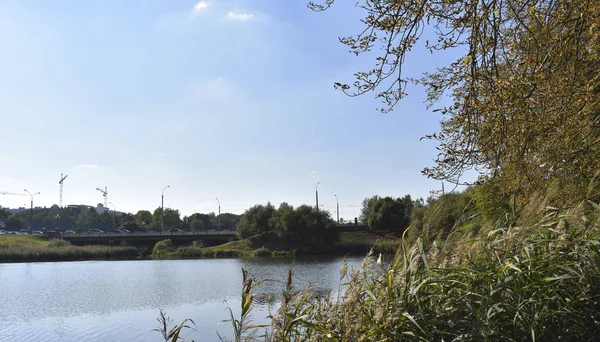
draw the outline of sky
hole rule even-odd
[[[315,191],[318,181],[319,203],[334,215],[338,195],[341,217],[348,221],[359,215],[362,200],[373,195],[427,197],[431,190],[441,189],[441,182],[421,176],[421,169],[432,165],[436,155],[435,142],[419,139],[438,130],[440,115],[426,110],[424,90],[411,85],[408,97],[401,101],[393,112],[384,114],[376,110],[383,105],[371,93],[353,99],[333,89],[333,82],[353,82],[353,73],[374,67],[374,56],[354,56],[337,38],[360,32],[363,13],[352,1],[339,1],[331,10],[318,14],[307,9],[305,0],[181,0],[23,1],[1,0],[0,11],[0,191],[23,193],[23,189],[41,193],[34,198],[34,207],[58,204],[60,173],[68,175],[64,183],[64,204],[95,205],[104,201],[97,188],[108,187],[108,199],[118,211],[134,213],[141,209],[152,210],[161,205],[161,191],[165,186],[165,207],[177,208],[184,214],[217,212],[219,198],[222,212],[240,213],[255,204],[287,202],[292,205],[315,204]],[[415,76],[449,62],[418,48],[406,61],[407,76]],[[7,207],[29,207],[29,196],[0,196],[0,205]]]

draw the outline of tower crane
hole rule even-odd
[[[4,191],[0,191],[0,195],[4,195],[21,196],[27,196],[27,194],[17,193],[8,192]]]
[[[96,188],[96,190],[100,191],[102,194],[104,198],[104,208],[107,208],[108,206],[107,196],[108,194],[106,185],[104,190],[103,190],[99,188]]]
[[[20,193],[16,193],[8,192],[0,190],[0,195],[15,196],[27,196],[27,194]]]
[[[61,172],[60,182],[59,180],[60,188],[59,206],[59,207],[63,208],[63,184],[64,180],[68,177],[68,175],[64,175],[64,177],[62,173]]]

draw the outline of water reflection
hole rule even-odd
[[[158,309],[162,308],[177,322],[190,317],[198,324],[198,333],[190,339],[202,341],[218,341],[215,331],[219,322],[228,316],[225,310],[228,304],[236,313],[241,295],[241,267],[247,267],[256,279],[264,280],[254,291],[257,304],[256,320],[264,320],[268,313],[267,305],[277,301],[284,289],[289,267],[294,266],[294,286],[302,292],[309,282],[315,294],[324,295],[339,288],[339,271],[343,258],[304,258],[294,259],[239,259],[143,261],[81,262],[14,264],[0,264],[0,280],[3,286],[0,296],[0,341],[18,337],[25,340],[62,341],[82,341],[129,340],[160,341],[160,335],[150,331],[157,326]],[[362,258],[351,258],[349,264],[358,266]],[[218,328],[226,332],[228,327],[222,323]]]

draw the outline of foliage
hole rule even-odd
[[[376,253],[395,254],[397,250],[400,246],[401,240],[392,233],[384,231],[378,231],[371,230],[367,231],[348,231],[339,233],[339,240],[337,244],[340,250],[346,253],[359,253],[363,255],[371,250]]]
[[[382,197],[376,195],[369,198],[364,198],[360,218],[363,223],[368,225],[370,229],[395,231],[400,234],[409,226],[413,207],[418,206],[421,200],[413,201],[410,195],[406,195],[402,198]]]
[[[130,221],[126,221],[122,222],[119,228],[128,230],[131,232],[141,231],[142,230],[140,226],[138,225],[136,221],[132,220],[128,220]]]
[[[10,215],[10,213],[4,208],[0,208],[0,221],[5,221]]]
[[[153,220],[153,217],[151,212],[147,210],[139,210],[135,215],[135,220],[139,227],[148,227],[152,224]]]
[[[371,229],[396,231],[401,234],[408,226],[410,222],[410,212],[411,208],[406,205],[402,198],[394,199],[390,197],[384,197],[386,198],[381,198],[375,202],[369,217],[368,224]],[[408,203],[410,203],[410,195],[408,198]]]
[[[256,205],[246,210],[242,216],[237,226],[237,232],[239,237],[243,239],[258,234],[268,233],[273,230],[271,225],[272,225],[271,219],[275,212],[275,208],[269,203],[265,205]]]
[[[329,212],[321,210],[317,210],[314,206],[302,205],[289,213],[285,222],[287,234],[284,238],[290,247],[298,248],[300,247],[323,248],[328,246],[337,239],[337,235],[335,231],[335,223],[331,217]]]
[[[587,208],[578,207],[568,211],[550,208],[544,218],[532,227],[513,227],[497,226],[467,251],[460,253],[456,249],[470,245],[468,240],[441,247],[445,253],[439,253],[440,246],[431,245],[424,239],[419,239],[411,246],[404,244],[392,265],[383,266],[369,254],[358,270],[349,270],[346,264],[342,265],[341,276],[345,281],[337,296],[314,297],[309,285],[303,292],[294,289],[291,270],[281,297],[279,310],[270,316],[271,324],[261,337],[256,336],[265,326],[254,326],[249,322],[252,306],[252,289],[254,281],[244,272],[241,319],[229,318],[234,328],[234,341],[485,341],[558,340],[591,341],[600,338],[600,266],[600,205],[590,202]]]
[[[51,240],[48,243],[48,247],[55,247],[53,248],[65,247],[69,246],[72,244],[68,241],[63,239],[61,239],[56,238]]]
[[[246,239],[229,242],[218,246],[206,247],[183,246],[176,248],[171,248],[170,251],[162,249],[155,254],[150,255],[154,259],[175,259],[198,258],[212,258],[257,257],[286,256],[292,256],[296,253],[292,251],[274,250],[277,241],[270,241],[263,236],[259,235]]]
[[[165,342],[176,342],[180,340],[184,342],[186,341],[180,338],[180,334],[183,329],[191,329],[196,330],[194,321],[190,319],[185,319],[183,322],[176,326],[169,328],[173,322],[166,314],[162,309],[159,309],[159,318],[156,319],[160,323],[159,327],[152,330],[153,331],[159,332],[162,336]],[[188,322],[192,323],[195,326],[193,327],[187,324]]]
[[[585,188],[597,169],[597,162],[600,158],[600,68],[600,51],[597,44],[600,39],[600,2],[593,0],[558,1],[554,0],[454,1],[405,0],[401,1],[368,0],[357,5],[364,11],[363,28],[358,35],[339,39],[357,55],[367,55],[382,48],[373,68],[356,74],[356,81],[352,85],[336,83],[336,87],[353,96],[375,91],[385,106],[384,111],[390,111],[405,94],[407,83],[412,81],[426,86],[430,106],[442,99],[451,98],[450,104],[438,109],[444,115],[440,131],[428,137],[438,141],[440,150],[435,166],[423,170],[427,176],[459,183],[464,172],[473,168],[492,179],[499,178],[499,184],[505,193],[518,192],[525,195],[554,184],[575,203],[585,195]],[[403,66],[411,50],[419,44],[434,55],[442,55],[445,49],[459,54],[457,60],[425,73],[421,79],[409,79],[403,75]],[[323,10],[331,7],[336,0],[324,0],[324,4],[309,4],[313,10]]]
[[[164,208],[164,226],[165,230],[172,228],[179,228],[182,222],[180,216],[179,210],[175,209],[168,208]],[[162,209],[163,208],[159,207],[154,210],[152,217],[152,223],[151,228],[157,231],[161,229],[161,217]]]
[[[513,206],[517,204],[515,200],[511,206],[511,196],[504,194],[498,185],[496,180],[493,180],[468,189],[469,196],[474,202],[474,210],[482,214],[485,222],[493,223],[497,220],[502,220],[502,223],[507,225],[515,220],[516,210]]]
[[[470,211],[473,207],[473,203],[467,192],[461,193],[451,193],[443,195],[436,199],[431,198],[426,208],[424,209],[422,221],[423,226],[422,228],[425,235],[431,238],[440,237],[443,241],[452,230],[457,228],[459,224],[466,222],[469,217]]]
[[[261,283],[252,278],[246,269],[242,269],[242,285],[240,318],[238,320],[229,306],[228,309],[230,318],[222,322],[229,322],[233,329],[233,342],[252,341],[256,339],[259,330],[256,330],[262,326],[253,325],[252,322],[251,313],[254,296],[251,291]],[[225,339],[216,331],[221,341],[225,341]]]
[[[6,223],[5,221],[6,230],[13,231],[18,231],[27,228],[28,224],[28,220],[18,214],[13,214],[7,218]]]
[[[63,240],[58,239],[48,240],[46,236],[42,235],[0,235],[0,262],[28,262],[51,261],[103,260],[129,260],[138,258],[138,251],[132,247],[119,247],[95,245],[93,246],[74,246]]]
[[[369,219],[371,217],[371,213],[376,203],[382,198],[377,195],[373,195],[375,196],[365,198],[362,202],[362,206],[361,211],[359,218],[359,220],[362,224],[367,225],[368,225]]]
[[[153,248],[152,255],[155,256],[160,256],[160,255],[165,253],[166,252],[170,252],[174,250],[173,242],[169,239],[165,239],[165,240],[158,241]]]

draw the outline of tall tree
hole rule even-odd
[[[5,225],[6,230],[11,231],[18,231],[24,229],[28,226],[28,222],[25,218],[18,214],[13,214],[7,218]]]
[[[272,225],[273,223],[272,218],[275,212],[275,208],[269,203],[265,205],[256,205],[246,210],[237,225],[237,234],[242,238],[246,238],[256,234],[263,234],[272,231]]]
[[[184,218],[184,222],[190,229],[197,230],[206,230],[214,228],[213,224],[212,219],[214,215],[198,213],[195,213],[191,215]]]
[[[179,228],[182,222],[179,211],[178,209],[164,208],[164,229]],[[160,206],[154,212],[152,216],[152,225],[154,230],[160,230],[161,226],[161,215],[162,211]]]
[[[382,230],[389,230],[401,233],[407,228],[410,222],[410,214],[409,209],[402,198],[394,199],[390,197],[387,197],[377,200],[369,217],[369,227],[373,229]]]
[[[373,91],[384,101],[384,112],[390,111],[406,94],[407,83],[412,82],[424,85],[427,89],[429,106],[434,106],[441,98],[451,98],[450,104],[437,109],[444,115],[440,131],[427,137],[438,140],[440,151],[434,166],[422,170],[429,177],[461,183],[464,172],[474,168],[489,179],[500,178],[499,185],[507,192],[529,193],[553,183],[571,194],[581,197],[597,169],[597,162],[600,158],[600,29],[600,2],[596,0],[478,0],[366,0],[357,5],[364,10],[364,29],[357,35],[340,39],[355,55],[370,54],[381,49],[382,53],[375,59],[375,65],[366,71],[356,73],[356,81],[351,85],[337,82],[335,86],[353,97]],[[403,74],[404,63],[418,43],[433,54],[452,49],[459,57],[447,64],[427,72],[419,79],[408,79]],[[330,8],[337,0],[323,0],[322,4],[309,3],[312,9],[319,11]]]
[[[373,195],[375,196],[365,198],[362,202],[362,206],[360,215],[359,219],[362,224],[368,225],[368,221],[376,202],[381,198],[377,195]]]
[[[135,220],[139,227],[143,229],[147,229],[152,224],[153,220],[152,214],[150,211],[146,210],[139,210],[135,215]]]

